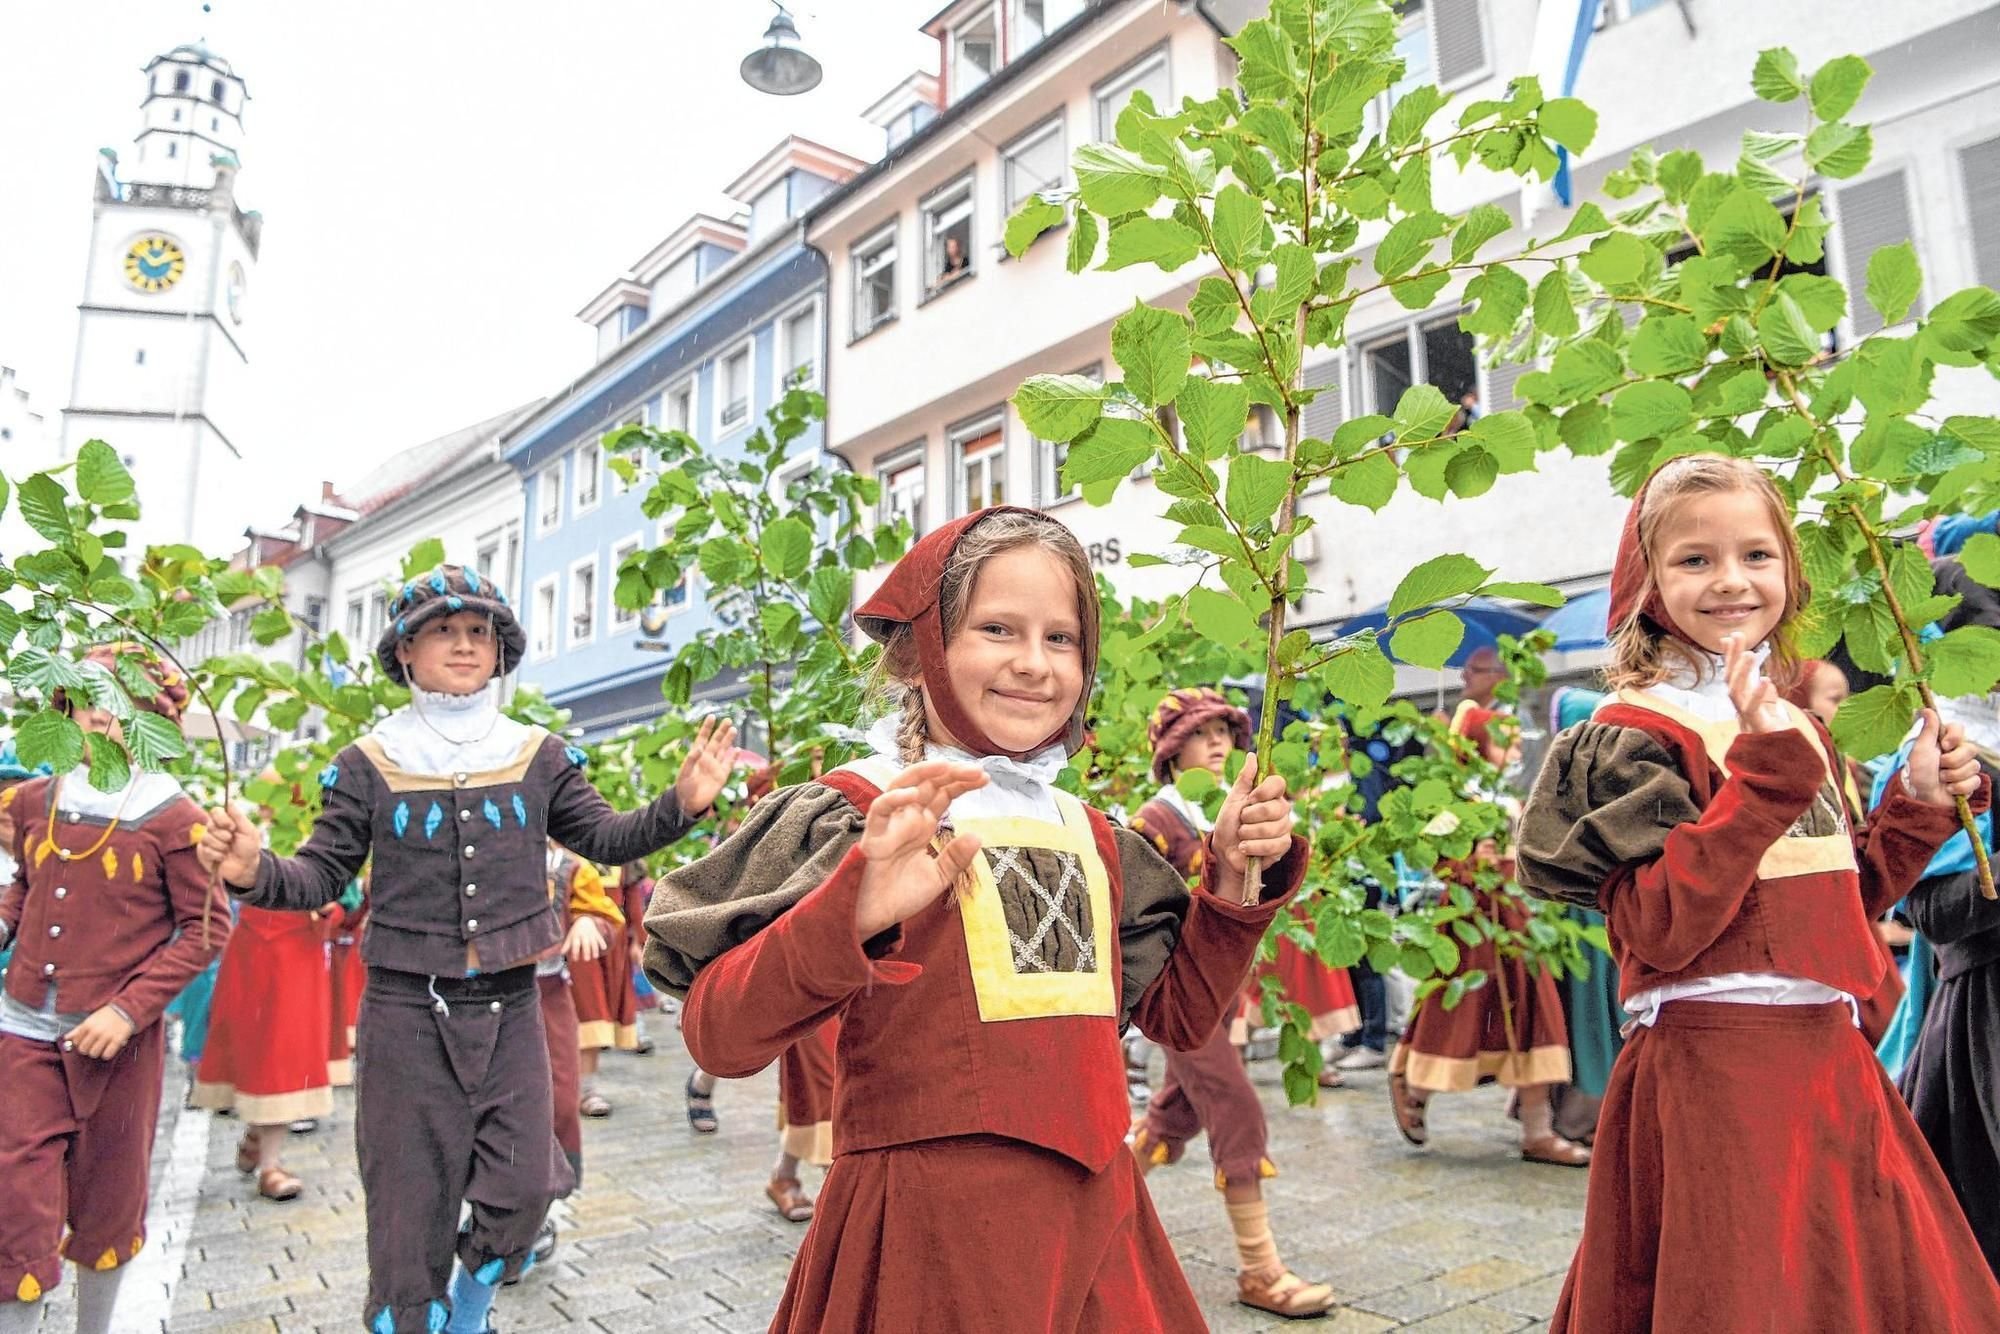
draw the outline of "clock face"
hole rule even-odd
[[[242,305],[246,280],[246,275],[240,263],[232,262],[229,269],[226,293],[227,308],[233,322],[238,324],[242,323]]]
[[[163,234],[149,234],[140,237],[129,247],[124,259],[126,279],[139,291],[158,294],[169,289],[183,276],[187,258],[178,243],[172,238]]]

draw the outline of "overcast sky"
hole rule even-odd
[[[129,161],[147,59],[202,37],[248,82],[238,203],[264,213],[263,247],[246,301],[252,366],[263,402],[240,487],[246,520],[280,521],[325,478],[349,481],[391,453],[557,389],[590,363],[594,335],[573,313],[694,210],[725,207],[719,190],[791,131],[868,159],[878,156],[882,134],[857,114],[914,68],[936,69],[937,44],[916,31],[941,0],[805,0],[795,8],[804,43],[827,70],[814,93],[782,100],[752,92],[736,74],[773,12],[768,0],[420,0],[350,0],[323,6],[279,0],[172,0],[5,0],[0,75],[0,364],[13,365],[53,432],[68,395],[98,148],[112,145]]]

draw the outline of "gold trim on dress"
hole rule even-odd
[[[454,774],[424,774],[405,771],[389,758],[379,739],[371,733],[354,743],[369,759],[391,792],[432,791],[499,786],[523,781],[548,732],[536,726],[510,763],[498,769],[468,772],[461,783]]]

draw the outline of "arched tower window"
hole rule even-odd
[[[174,92],[184,92],[189,89],[191,80],[190,72],[184,70],[180,70],[175,73],[174,80]]]
[[[219,79],[212,82],[211,91],[211,99],[220,105],[224,98],[224,83]]]

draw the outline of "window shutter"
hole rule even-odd
[[[1437,81],[1440,86],[1448,89],[1486,70],[1488,61],[1483,32],[1480,0],[1428,0]]]
[[[1302,376],[1304,385],[1321,391],[1302,411],[1301,428],[1303,438],[1330,439],[1336,428],[1344,420],[1341,377],[1341,357],[1337,353],[1333,358],[1305,367]]]
[[[1535,361],[1497,364],[1486,369],[1487,388],[1483,401],[1484,411],[1495,412],[1518,409],[1524,406],[1515,391],[1515,384],[1521,376],[1537,368]]]
[[[1974,275],[1976,282],[2000,289],[2000,137],[1960,148],[1959,156],[1973,243]]]
[[[1881,316],[1865,299],[1867,263],[1877,249],[1913,239],[1914,233],[1904,172],[1897,170],[1842,189],[1835,194],[1835,230],[1840,242],[1854,335],[1862,338],[1884,327]],[[1913,318],[1923,313],[1924,305],[1920,296],[1909,314]]]

